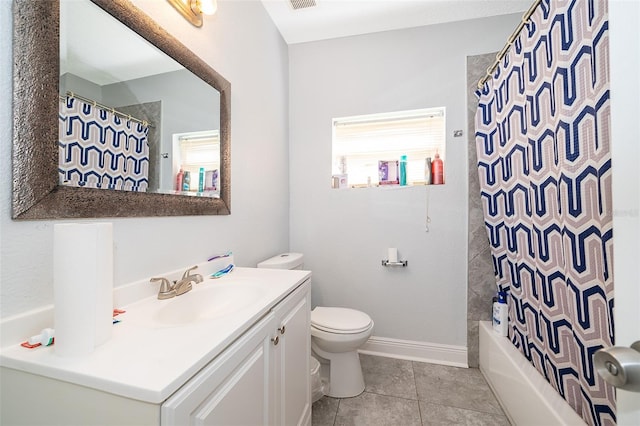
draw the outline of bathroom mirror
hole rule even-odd
[[[198,215],[230,214],[230,84],[223,77],[164,30],[127,0],[91,0],[88,4],[108,19],[119,25],[122,31],[139,35],[143,44],[150,44],[162,54],[158,62],[146,62],[153,72],[141,74],[106,83],[119,90],[101,93],[95,91],[103,82],[92,82],[91,73],[85,74],[73,65],[91,63],[89,59],[78,58],[70,44],[64,42],[65,38],[78,36],[68,30],[71,20],[64,16],[65,34],[60,34],[60,1],[33,2],[26,0],[15,0],[14,5],[14,96],[13,181],[12,214],[14,219]],[[109,105],[112,111],[150,123],[161,143],[149,158],[149,191],[93,188],[63,185],[59,175],[59,122],[62,116],[59,112],[60,95],[66,99],[68,91],[92,107]],[[181,164],[174,157],[179,154],[179,136],[192,135],[199,137],[204,133],[215,136],[218,180],[215,190],[178,191],[175,175]],[[172,105],[170,98],[146,99],[123,81],[163,77],[175,74],[189,77],[197,91],[208,94],[204,101],[187,109],[184,100]],[[112,70],[125,68],[124,55],[116,53],[122,63],[114,65],[93,66],[92,72],[101,71],[111,78],[116,72]],[[170,125],[172,111],[183,110],[182,123],[188,121],[191,126]],[[187,87],[182,83],[164,83],[168,87]],[[135,43],[128,43],[120,48],[131,48]],[[159,162],[155,171],[151,162]],[[75,93],[85,90],[81,97]],[[118,91],[123,99],[114,96]],[[63,37],[62,49],[58,42]],[[152,88],[150,92],[161,92]],[[160,118],[161,122],[151,122]]]

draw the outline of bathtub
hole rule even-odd
[[[479,328],[479,363],[480,369],[512,424],[519,426],[524,425],[585,425],[585,422],[505,337],[500,336],[493,331],[491,323],[487,321],[480,321]]]

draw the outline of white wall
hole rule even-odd
[[[452,138],[454,129],[466,129],[466,56],[500,50],[520,19],[520,14],[294,45],[290,47],[291,223],[291,250],[305,253],[305,263],[314,273],[312,305],[348,306],[367,312],[375,322],[374,336],[440,344],[466,346],[467,236],[467,142],[471,137]],[[446,106],[447,138],[444,186],[330,190],[331,158],[331,119],[336,117],[433,107]],[[385,268],[380,265],[390,247],[398,247],[400,258],[408,260],[408,268]],[[431,220],[429,232],[425,232],[427,201]]]
[[[640,161],[640,150],[637,142],[640,137],[640,123],[637,119],[640,115],[640,30],[637,24],[640,19],[640,4],[635,0],[612,0],[609,4],[611,96],[611,136],[613,213],[615,309],[614,316],[616,345],[627,347],[640,338],[640,267],[638,263],[638,253],[640,249],[640,172],[638,168]],[[617,424],[621,426],[640,425],[640,394],[618,389],[616,393],[617,417]]]
[[[206,18],[202,29],[194,28],[165,1],[149,0],[133,0],[135,4],[196,53],[231,82],[232,191],[230,216],[107,219],[114,223],[115,261],[115,282],[117,286],[201,261],[213,253],[232,248],[239,266],[254,266],[260,260],[287,249],[289,216],[288,201],[288,70],[287,47],[259,1],[232,1],[220,0],[217,14]],[[52,303],[52,237],[54,221],[38,221],[16,222],[11,220],[12,54],[11,0],[0,0],[0,157],[0,314],[2,318]]]

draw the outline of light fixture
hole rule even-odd
[[[166,0],[177,10],[192,24],[197,27],[201,27],[203,24],[203,14],[212,15],[217,11],[217,0]]]

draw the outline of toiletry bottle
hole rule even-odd
[[[176,177],[176,190],[178,191],[182,191],[183,189],[183,181],[184,173],[182,168],[181,167]]]
[[[215,189],[213,181],[214,177],[214,171],[212,170],[208,170],[206,171],[205,172],[205,179],[204,190],[206,191],[210,191]]]
[[[199,170],[199,179],[198,192],[202,192],[204,191],[205,181],[205,169],[201,167]]]
[[[407,156],[405,155],[401,155],[399,165],[399,183],[402,187],[407,185]]]
[[[339,170],[340,174],[346,174],[347,172],[347,161],[345,156],[341,156],[339,159]]]
[[[432,166],[431,157],[427,157],[425,160],[425,176],[424,174],[425,179],[425,183],[426,185],[430,185],[431,184]]]
[[[507,297],[505,292],[501,291],[498,293],[498,297],[497,301],[493,303],[493,312],[492,316],[493,322],[493,330],[497,333],[502,336],[508,336],[508,312]]]
[[[214,191],[218,191],[219,181],[219,171],[218,169],[214,169],[212,175],[212,180],[211,182],[212,188]]]
[[[54,337],[55,333],[54,329],[46,328],[41,331],[41,334],[33,336],[28,339],[27,343],[31,345],[41,344],[43,346],[51,346],[54,342]]]
[[[437,151],[434,158],[432,165],[432,184],[436,185],[444,183],[444,171],[443,162],[440,157]]]
[[[184,171],[183,176],[183,191],[189,191],[190,189],[190,172],[188,171]]]

